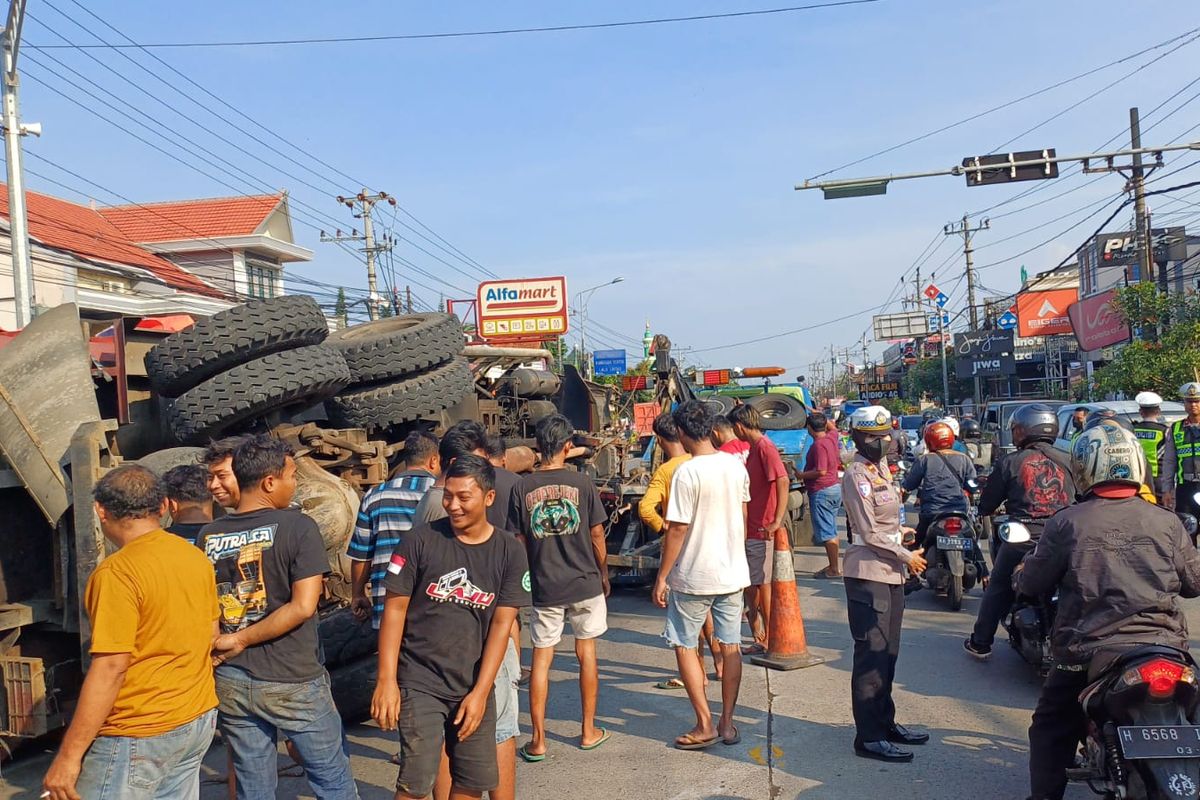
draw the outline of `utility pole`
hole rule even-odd
[[[966,265],[965,276],[967,287],[969,317],[972,330],[978,330],[978,310],[976,306],[973,234],[990,228],[990,220],[985,218],[976,226],[972,228],[968,215],[964,214],[961,221],[944,225],[944,235],[961,235],[963,239],[963,249]]]
[[[406,284],[406,301],[405,305],[407,314],[413,314],[413,300],[411,286]]]
[[[17,71],[17,64],[26,0],[11,0],[6,26],[3,35],[4,64],[3,85],[3,111],[2,124],[5,138],[10,230],[10,249],[13,275],[15,319],[16,329],[24,328],[32,319],[35,298],[23,170],[21,137],[27,134],[41,136],[41,125],[36,123],[22,125],[19,120],[18,105],[19,75]]]
[[[1152,254],[1151,234],[1145,199],[1145,177],[1141,152],[1135,152],[1132,156],[1131,185],[1135,200],[1136,230],[1136,238],[1139,263],[1139,275],[1141,281],[1153,281],[1154,264]],[[1139,111],[1136,106],[1129,110],[1130,122],[1131,145],[1134,151],[1140,151],[1141,144]]]
[[[394,244],[390,237],[386,238],[383,244],[377,244],[374,236],[372,214],[373,207],[380,202],[386,202],[393,206],[397,205],[395,198],[382,191],[372,194],[365,188],[352,199],[341,196],[336,197],[337,202],[350,208],[354,217],[363,219],[364,228],[363,235],[359,236],[356,230],[346,237],[339,230],[332,236],[328,236],[322,231],[319,241],[326,242],[351,241],[364,243],[362,249],[366,257],[368,288],[368,314],[371,321],[378,318],[378,304],[380,300],[377,289],[377,281],[375,261],[377,253],[391,250]]]

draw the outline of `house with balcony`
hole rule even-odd
[[[26,192],[33,272],[35,310],[70,302],[79,306],[82,317],[95,319],[172,314],[210,315],[251,297],[271,297],[283,293],[283,270],[286,263],[311,260],[313,252],[294,243],[286,193],[99,207],[32,192]],[[13,276],[6,187],[0,184],[0,331],[16,327],[12,284]]]

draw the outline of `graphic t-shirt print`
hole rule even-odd
[[[263,553],[274,545],[277,525],[271,524],[244,531],[208,535],[204,542],[206,555],[214,565],[217,579],[217,591],[221,614],[220,627],[224,633],[236,632],[264,618],[267,614],[267,594],[263,573]]]
[[[579,531],[581,522],[580,511],[580,494],[578,488],[567,485],[555,484],[536,488],[526,494],[525,505],[529,509],[530,529],[533,537],[540,540],[552,537],[573,535]]]
[[[494,603],[496,597],[495,593],[485,591],[472,583],[465,567],[460,567],[429,583],[426,589],[426,595],[436,602],[451,602],[477,609],[486,609]]]

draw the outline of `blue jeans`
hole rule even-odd
[[[157,798],[176,800],[198,800],[200,785],[199,773],[202,759],[211,745],[217,714],[214,708],[194,720],[159,735],[144,737],[98,736],[84,757],[81,772],[76,784],[76,791],[87,800],[139,800]]]
[[[218,725],[232,758],[236,775],[238,800],[257,800],[275,797],[277,785],[277,735],[282,734],[293,742],[314,793],[321,800],[357,800],[358,794],[351,771],[340,718],[330,693],[328,673],[306,683],[281,683],[256,680],[240,668],[224,665],[216,670],[216,689],[219,700]]]
[[[496,743],[501,744],[520,735],[518,702],[519,704],[518,684],[520,676],[520,667],[519,656],[511,640],[507,644],[506,651],[495,680],[493,692],[495,699],[497,721],[496,730]]]
[[[711,610],[714,626],[714,635],[721,644],[736,645],[741,642],[741,619],[743,608],[743,591],[722,595],[696,595],[671,590],[668,595],[667,620],[663,636],[671,647],[697,648],[699,641],[699,635],[707,614]]]
[[[842,502],[841,488],[838,483],[824,489],[809,493],[809,499],[813,533],[813,545],[822,545],[837,538],[837,514]]]

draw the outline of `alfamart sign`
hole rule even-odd
[[[477,297],[479,331],[485,339],[531,339],[560,336],[567,332],[566,282],[564,277],[549,277],[491,281],[480,284]]]

